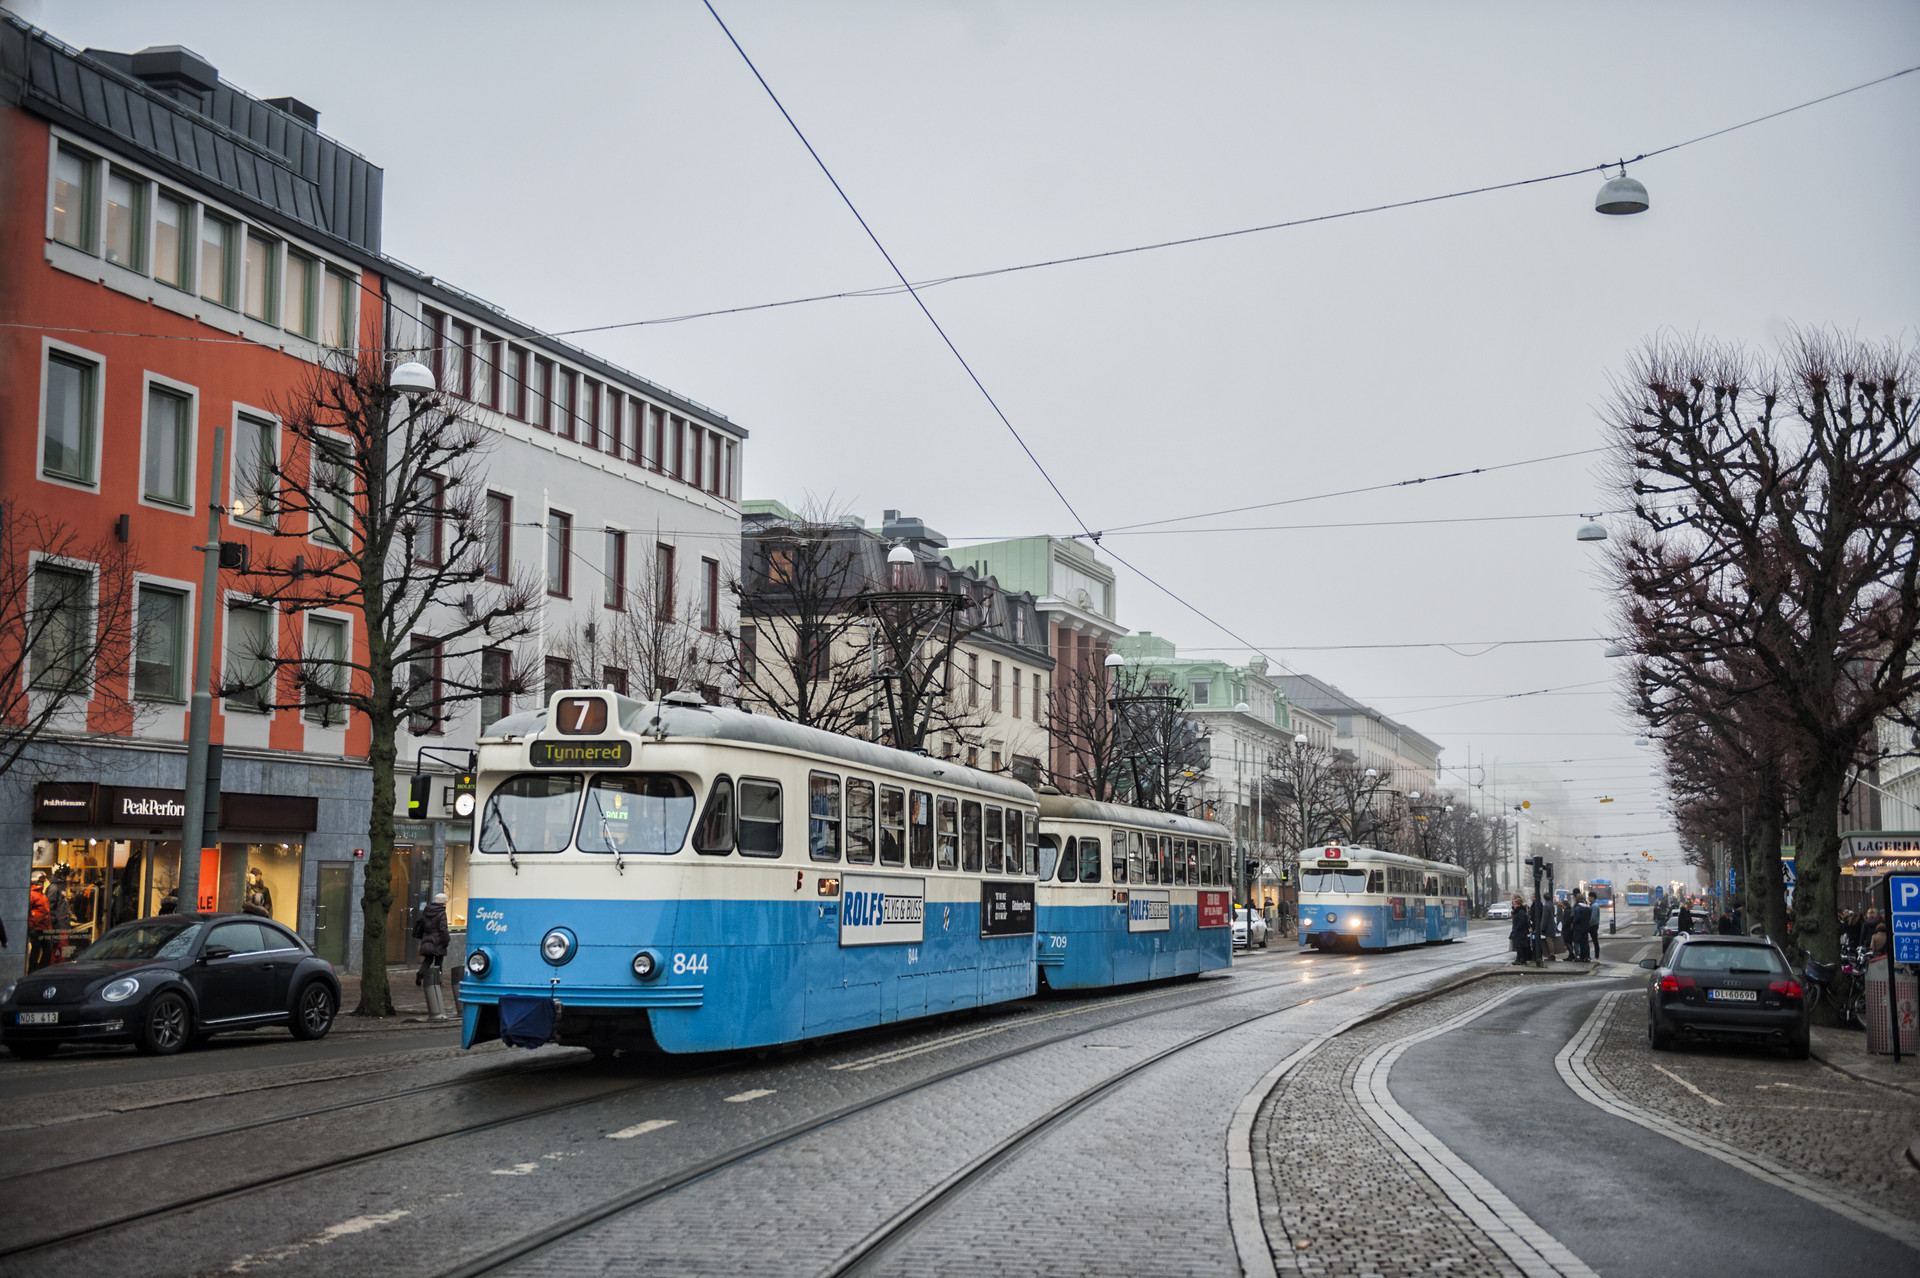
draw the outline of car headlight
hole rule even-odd
[[[4,994],[0,994],[0,1002],[10,1002],[17,988],[18,982],[12,982],[6,985]]]
[[[470,975],[476,978],[484,978],[490,969],[491,964],[489,956],[484,950],[475,950],[467,956],[465,966]]]
[[[99,992],[104,1001],[117,1003],[125,1000],[135,994],[139,988],[139,979],[130,977],[119,979],[109,983]]]
[[[556,966],[564,964],[574,956],[576,945],[575,937],[564,928],[555,928],[548,932],[541,941],[540,948],[543,958],[550,964]]]
[[[651,952],[643,951],[636,955],[632,961],[632,970],[637,977],[643,980],[651,979],[659,970],[659,962]]]

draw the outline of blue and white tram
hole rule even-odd
[[[1368,848],[1335,846],[1305,849],[1299,853],[1299,946],[1328,950],[1339,948],[1382,949],[1464,939],[1467,933],[1467,876],[1459,866]]]
[[[1051,989],[1097,988],[1190,975],[1231,965],[1232,947],[1228,853],[1232,834],[1223,826],[1187,817],[1044,792],[1039,796],[1040,881],[1037,888],[1038,962],[1041,980]]]
[[[557,692],[546,709],[502,718],[480,742],[479,822],[470,857],[469,949],[462,987],[463,1046],[492,1039],[681,1053],[759,1047],[1028,996],[1034,993],[1034,875],[1038,855],[1035,795],[1010,779],[675,694],[648,704],[599,690]]]

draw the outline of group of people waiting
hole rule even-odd
[[[1518,894],[1513,896],[1510,941],[1517,965],[1543,961],[1590,961],[1599,957],[1599,934],[1602,912],[1601,903],[1576,890],[1567,898],[1542,904],[1537,896],[1533,908]]]
[[[1843,912],[1840,921],[1840,938],[1844,949],[1863,949],[1869,959],[1884,955],[1890,947],[1891,936],[1888,927],[1877,908],[1870,908],[1864,911],[1852,910]]]

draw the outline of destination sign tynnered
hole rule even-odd
[[[538,768],[611,768],[628,766],[632,758],[632,742],[624,740],[577,740],[563,741],[539,740],[530,745],[529,765]]]

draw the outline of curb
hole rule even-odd
[[[1809,1053],[1818,1062],[1857,1081],[1911,1095],[1920,1094],[1920,1079],[1896,1082],[1873,1078],[1840,1061],[1833,1059],[1816,1048]],[[1914,1157],[1914,1150],[1909,1149],[1909,1157]],[[1920,1165],[1920,1159],[1916,1159],[1916,1165]],[[1920,1141],[1916,1141],[1916,1146],[1920,1146]]]

